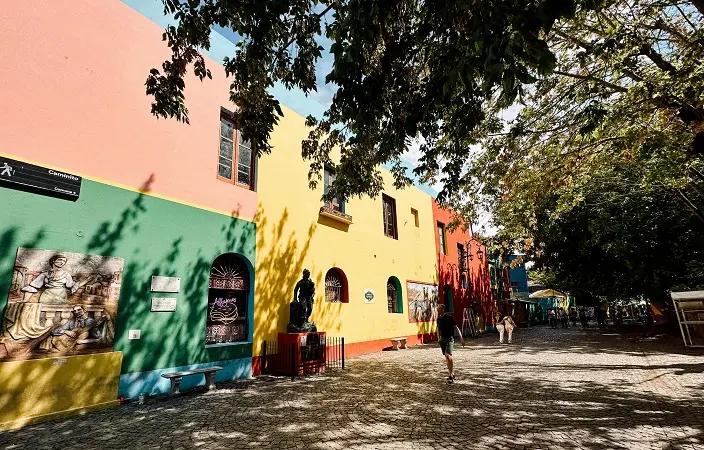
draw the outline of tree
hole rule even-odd
[[[650,0],[606,4],[599,9],[579,11],[573,18],[557,22],[545,39],[556,56],[557,63],[551,75],[541,78],[523,101],[524,108],[506,132],[500,121],[485,121],[470,138],[470,143],[481,143],[483,150],[471,159],[457,207],[468,212],[481,207],[492,210],[509,235],[529,237],[536,226],[537,212],[548,208],[555,217],[583,203],[588,187],[597,180],[606,193],[612,191],[626,180],[613,178],[612,165],[626,164],[629,168],[627,183],[637,183],[644,194],[665,194],[704,222],[702,203],[697,203],[697,183],[704,180],[701,141],[704,137],[704,30],[701,26],[704,16],[696,3]],[[548,206],[544,204],[548,198],[554,203]]]
[[[611,300],[633,298],[642,295],[648,298],[664,298],[669,289],[698,289],[704,282],[704,229],[696,216],[684,210],[664,191],[644,192],[638,184],[625,182],[616,186],[602,186],[596,181],[586,190],[583,202],[558,216],[552,215],[548,207],[540,211],[534,236],[540,243],[536,246],[525,246],[524,250],[535,262],[535,269],[549,275],[553,287],[586,296],[604,296]],[[625,164],[611,167],[613,177],[629,180],[631,167]]]
[[[333,66],[325,81],[338,87],[331,104],[322,118],[307,118],[313,129],[302,145],[302,156],[311,161],[310,182],[313,186],[320,180],[324,165],[331,163],[330,152],[334,147],[342,150],[336,179],[328,193],[329,198],[349,198],[356,195],[377,195],[383,187],[378,165],[391,162],[397,187],[411,182],[399,160],[412,139],[421,138],[423,156],[415,173],[426,177],[442,173],[446,194],[456,191],[469,150],[464,139],[485,119],[484,106],[488,99],[499,99],[499,105],[508,106],[522,91],[522,85],[553,71],[556,61],[545,40],[558,19],[569,19],[578,11],[595,8],[595,0],[514,0],[508,1],[428,0],[272,0],[249,2],[238,0],[163,0],[165,13],[174,15],[179,25],[167,27],[163,37],[173,53],[160,69],[152,69],[146,83],[147,94],[153,96],[152,114],[188,122],[184,77],[190,67],[202,81],[212,75],[198,49],[210,47],[210,26],[229,27],[242,37],[235,54],[224,61],[225,71],[231,78],[231,100],[236,106],[236,118],[244,138],[250,140],[258,156],[271,150],[269,138],[282,113],[279,103],[267,90],[278,82],[307,93],[316,89],[315,63],[324,50],[316,40],[324,35],[332,41]]]

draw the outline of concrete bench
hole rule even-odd
[[[215,389],[215,376],[217,371],[222,370],[222,367],[216,366],[210,367],[170,373],[165,373],[161,375],[164,378],[170,379],[171,383],[171,394],[180,394],[180,385],[182,377],[191,375],[204,374],[207,389]]]
[[[392,350],[404,349],[408,348],[406,346],[407,339],[404,337],[400,337],[396,338],[392,338],[390,339],[392,344]]]

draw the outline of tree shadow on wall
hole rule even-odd
[[[204,344],[209,272],[214,258],[224,253],[236,253],[249,256],[253,265],[255,246],[255,227],[253,223],[237,219],[240,210],[233,211],[230,218],[222,218],[220,228],[211,221],[218,219],[210,213],[195,214],[196,220],[202,220],[207,239],[193,239],[193,231],[187,240],[179,230],[184,206],[146,195],[154,179],[153,174],[143,185],[136,197],[117,213],[115,219],[103,221],[86,234],[85,245],[76,244],[75,235],[64,246],[66,251],[124,258],[124,264],[115,327],[114,351],[123,351],[122,373],[134,372],[206,362],[251,357],[251,344],[228,347],[206,348]],[[72,234],[51,223],[39,223],[34,226],[33,238],[23,241],[20,229],[9,228],[0,232],[0,254],[4,256],[0,262],[0,291],[3,296],[8,292],[13,270],[14,253],[18,247],[58,246],[56,233]],[[167,295],[178,297],[176,312],[151,312],[151,297],[161,295],[150,293],[152,275],[181,277],[181,293]],[[90,404],[93,390],[105,388],[92,374],[89,361],[84,371],[71,374],[70,384],[84,387],[76,403]],[[6,385],[19,384],[22,380],[43,375],[36,370],[17,371]],[[104,218],[104,213],[88,202],[79,213]],[[45,409],[51,410],[60,403],[57,397],[49,395],[40,399]],[[140,340],[127,340],[128,329],[143,329]],[[0,390],[0,410],[14,400]],[[158,221],[147,215],[151,210],[158,211]],[[46,238],[53,233],[51,242]],[[150,386],[145,386],[145,391],[149,392]],[[202,245],[207,241],[213,245]]]
[[[490,281],[490,274],[487,265],[482,258],[477,264],[472,265],[471,270],[471,274],[468,281],[470,285],[471,295],[471,301],[476,315],[481,315],[483,319],[484,327],[493,325],[493,317],[495,313],[495,303],[492,296]],[[476,245],[477,250],[481,249],[486,256],[486,249],[481,245]]]
[[[132,248],[132,258],[125,257],[126,263],[117,320],[115,348],[123,351],[124,356],[122,372],[126,373],[249,357],[251,353],[250,345],[210,348],[205,347],[205,327],[210,269],[213,262],[220,254],[235,253],[253,258],[255,229],[252,223],[238,219],[240,209],[236,209],[216,233],[207,237],[212,246],[200,245],[204,240],[197,242],[186,241],[183,236],[176,237],[167,243],[166,235],[160,245],[153,241],[153,246],[162,250],[158,253],[153,252],[145,259],[143,248]],[[107,239],[96,236],[88,247],[88,251],[100,254],[109,251],[114,251],[118,242],[131,238],[145,228],[139,217],[148,210],[141,193],[129,208],[123,212],[116,222],[100,224],[100,235],[111,237]],[[177,294],[151,293],[151,277],[155,275],[181,278],[181,292]],[[177,296],[176,312],[151,312],[151,297]],[[138,340],[128,340],[128,329],[151,329]],[[160,221],[164,223],[179,224],[180,216],[169,217],[159,216]],[[143,388],[148,393],[154,392],[149,384]]]
[[[310,251],[311,241],[317,226],[314,222],[309,225],[306,236],[299,241],[295,231],[287,232],[291,215],[286,208],[277,220],[272,220],[266,216],[264,208],[260,205],[256,216],[257,230],[257,248],[258,254],[256,270],[257,295],[255,299],[255,324],[254,355],[260,355],[264,341],[276,341],[279,332],[285,332],[289,319],[289,304],[294,298],[294,288],[297,282],[301,278],[303,269],[308,268],[312,273],[312,278],[316,286],[316,298],[313,317],[317,317],[316,324],[319,331],[339,331],[339,321],[321,312],[322,300],[321,292],[324,292],[323,277],[322,273],[314,273],[311,267],[305,267],[304,263]],[[259,361],[255,357],[255,374],[260,372]]]
[[[443,263],[442,255],[438,255],[437,265],[438,269],[440,303],[446,303],[446,286],[452,289],[453,316],[459,327],[462,328],[464,308],[471,308],[475,316],[481,316],[485,326],[491,325],[495,307],[492,299],[489,281],[489,275],[487,267],[481,260],[474,264],[474,260],[469,260],[468,269],[461,274],[457,266],[447,262]],[[466,277],[466,288],[463,287],[462,276]],[[480,248],[474,242],[473,247]]]

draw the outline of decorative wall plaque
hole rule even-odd
[[[151,292],[157,292],[176,293],[180,292],[180,278],[174,277],[152,276],[151,285]]]
[[[177,298],[151,298],[151,312],[171,312],[176,310]]]

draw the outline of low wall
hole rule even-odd
[[[170,392],[170,380],[161,377],[162,374],[218,366],[224,368],[216,373],[215,382],[223,382],[250,377],[252,373],[252,360],[248,358],[237,359],[190,365],[154,370],[124,374],[120,377],[119,388],[119,394],[132,399],[136,398],[142,393],[149,395],[156,395]],[[181,391],[205,384],[204,375],[185,376],[180,384]]]
[[[117,404],[118,388],[122,358],[122,352],[112,352],[84,355],[5,362],[0,364],[0,430],[18,428],[37,421],[51,419],[110,406]]]

